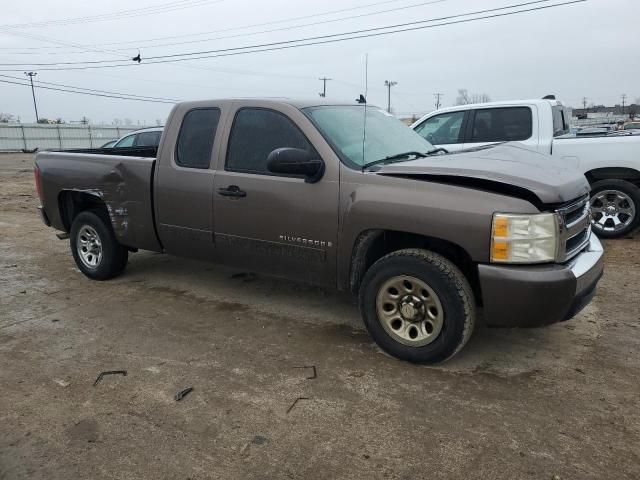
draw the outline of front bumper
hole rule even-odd
[[[484,311],[484,318],[488,326],[507,327],[531,327],[547,325],[572,318],[586,306],[594,296],[597,284],[603,273],[603,251],[601,243],[595,235],[591,235],[589,243],[585,250],[565,264],[558,264],[527,266],[502,266],[483,264],[478,266]]]

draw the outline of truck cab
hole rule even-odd
[[[518,142],[527,147],[542,153],[552,154],[552,139],[567,134],[569,130],[570,110],[557,100],[541,100],[508,101],[456,106],[442,109],[423,116],[410,127],[434,145],[443,147],[450,151],[458,151],[501,142]]]

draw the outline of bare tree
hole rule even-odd
[[[467,89],[458,89],[458,95],[456,98],[456,105],[465,105],[471,103],[468,93]]]
[[[485,93],[480,94],[476,93],[474,93],[471,97],[471,103],[486,103],[491,101],[491,99],[489,95]]]
[[[5,113],[0,112],[0,123],[10,123],[14,121],[15,121],[15,116],[11,114]]]
[[[489,95],[485,93],[477,93],[469,94],[467,89],[458,89],[458,95],[456,98],[456,105],[463,105],[477,103],[486,103],[492,101]]]
[[[131,126],[133,122],[132,121],[130,118],[125,118],[124,120],[124,124],[127,126]]]

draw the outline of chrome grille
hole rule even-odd
[[[559,242],[557,256],[556,260],[561,263],[570,259],[576,255],[586,247],[589,242],[591,231],[591,213],[588,195],[555,211],[558,216],[559,228]]]

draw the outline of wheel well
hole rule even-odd
[[[395,251],[408,248],[421,248],[437,253],[448,259],[458,267],[468,280],[478,301],[481,297],[480,292],[477,266],[466,251],[458,245],[449,241],[433,237],[405,232],[382,230],[369,230],[360,234],[355,243],[352,254],[350,281],[350,289],[352,293],[357,294],[364,276],[369,267],[379,259],[388,254]]]
[[[600,168],[591,170],[585,173],[585,175],[590,184],[592,184],[599,180],[614,179],[626,180],[640,187],[640,171],[631,168],[621,167],[608,167],[604,168]]]
[[[69,232],[74,219],[80,212],[87,210],[100,209],[104,211],[108,219],[108,210],[105,203],[98,195],[86,192],[70,191],[62,191],[58,198],[60,215],[66,232]]]

